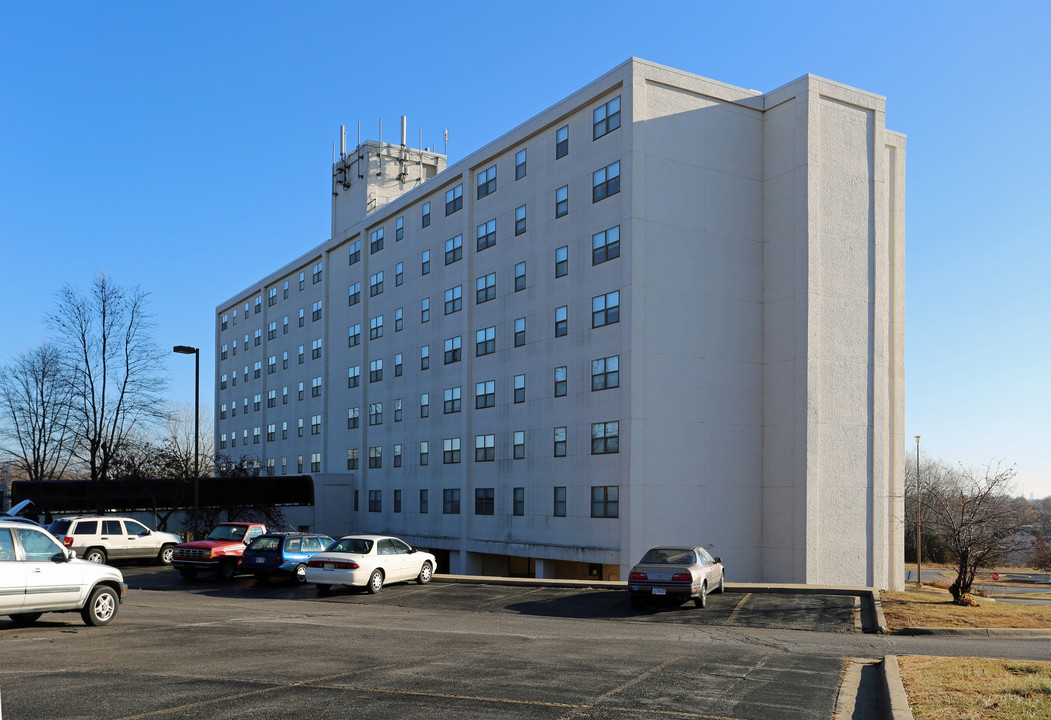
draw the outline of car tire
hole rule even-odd
[[[431,563],[428,561],[423,563],[420,572],[416,578],[416,582],[421,585],[429,583],[432,576],[432,570]]]
[[[105,564],[107,561],[107,555],[104,549],[95,547],[88,549],[85,553],[83,559],[87,560],[87,561],[99,564]]]
[[[236,561],[226,560],[220,562],[217,573],[220,579],[226,581],[232,581],[236,573],[237,565]]]
[[[188,581],[192,580],[196,577],[197,573],[196,569],[190,568],[179,568],[179,572],[183,579]]]
[[[636,609],[644,609],[647,605],[646,599],[644,597],[636,595],[632,595],[630,598],[631,605]]]
[[[328,584],[316,584],[318,595],[322,596],[326,596],[331,594],[333,586]]]
[[[158,562],[162,565],[171,565],[174,552],[174,545],[168,544],[162,547],[157,557]]]
[[[725,572],[723,572],[720,577],[719,587],[713,592],[721,594],[725,592]]]
[[[12,614],[8,617],[18,626],[28,626],[33,624],[41,617],[42,613],[38,612],[33,613],[26,613]]]
[[[119,605],[117,593],[111,588],[107,586],[99,586],[92,591],[88,601],[82,611],[82,617],[85,623],[90,626],[106,626],[115,618]]]
[[[306,584],[306,564],[301,563],[296,566],[293,572],[293,577],[297,584]]]
[[[707,583],[703,581],[700,593],[694,600],[695,604],[697,608],[705,608],[707,605]]]
[[[367,585],[367,589],[370,594],[376,594],[382,589],[384,581],[384,576],[381,570],[377,569],[371,574]]]

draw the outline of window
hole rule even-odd
[[[312,379],[312,397],[318,397],[321,395],[322,383],[322,379],[320,376]]]
[[[311,435],[319,435],[321,428],[321,415],[313,415],[311,418]]]
[[[560,337],[565,336],[568,332],[568,306],[561,306],[555,309],[555,337]]]
[[[445,193],[445,214],[448,216],[461,209],[463,201],[462,197],[463,193],[463,188],[461,183]]]
[[[282,404],[288,405],[288,387],[284,386],[282,389]],[[287,365],[287,357],[286,359],[286,367]]]
[[[554,440],[554,457],[565,457],[567,453],[567,426],[559,426],[554,428],[553,438]]]
[[[515,265],[515,292],[524,290],[526,286],[526,262],[522,261]]]
[[[398,262],[395,266],[395,280],[396,286],[400,286],[403,284],[404,276],[404,262]]]
[[[394,513],[402,513],[402,489],[396,489],[393,491],[394,507]],[[395,466],[400,468],[400,451],[401,447],[400,445],[396,445]]]
[[[619,486],[592,486],[591,491],[591,517],[596,518],[619,518]]]
[[[513,516],[525,516],[525,487],[515,487],[513,490]]]
[[[382,468],[382,446],[369,446],[369,454],[368,465],[370,469],[378,469]],[[378,491],[370,491],[370,499],[373,492],[380,492]]]
[[[301,474],[303,471],[303,455],[297,455],[297,472]],[[301,282],[302,284],[302,279]]]
[[[492,219],[477,226],[476,233],[477,242],[476,247],[479,252],[496,245],[496,220]]]
[[[310,467],[312,472],[316,473],[321,472],[321,453],[312,453],[311,456]]]
[[[515,179],[517,180],[526,176],[527,172],[527,153],[525,148],[516,153],[515,158]]]
[[[228,314],[223,314],[221,317],[221,330],[227,330],[229,326]]]
[[[563,246],[556,249],[555,256],[555,278],[567,275],[568,271],[568,246]]]
[[[227,419],[228,406],[225,402],[221,406],[220,417],[221,421]]]
[[[227,447],[227,435],[228,434],[224,433],[221,435],[220,444],[220,449],[226,449]]]
[[[460,463],[460,438],[448,438],[443,441],[443,464],[456,464]]]
[[[519,347],[524,345],[526,341],[526,317],[518,318],[514,321],[514,346]]]
[[[305,361],[305,350],[303,345],[298,345],[298,360],[299,364],[303,364]]]
[[[354,388],[359,386],[360,382],[360,366],[353,366],[348,369],[348,388]]]
[[[255,394],[253,400],[253,411],[259,411],[261,406],[261,394]]]
[[[304,398],[304,383],[299,381],[298,386],[298,395],[297,399],[301,402]]]
[[[458,285],[445,291],[445,314],[449,315],[462,309],[462,285]]]
[[[476,304],[480,304],[494,299],[496,295],[496,274],[494,272],[476,279]]]
[[[420,466],[427,466],[429,463],[429,443],[426,441],[421,441],[419,453],[420,456],[419,461]],[[421,490],[421,513],[426,513],[427,497],[427,490]]]
[[[397,242],[404,239],[404,218],[405,217],[401,216],[396,219],[396,233],[395,237]]]
[[[377,339],[383,336],[383,316],[379,315],[370,319],[370,339]]]
[[[267,399],[267,407],[272,408],[276,407],[276,389],[268,390]]]
[[[476,449],[475,462],[491,462],[495,460],[495,435],[490,434],[486,435],[476,435]]]
[[[593,203],[596,203],[607,197],[619,192],[620,188],[620,162],[617,161],[593,173]]]
[[[444,389],[444,414],[448,414],[460,412],[461,408],[461,387],[458,387]]]
[[[260,314],[262,307],[262,297],[258,295],[255,299],[254,304],[255,314]]]
[[[461,259],[462,257],[462,235],[458,235],[446,241],[445,248],[445,264],[448,265]]]
[[[286,314],[283,318],[283,325],[282,330],[283,334],[288,334],[289,328],[289,318]]]
[[[475,488],[475,515],[495,515],[495,488]]]
[[[443,514],[460,514],[460,489],[443,489]]]
[[[374,254],[383,248],[384,242],[384,228],[381,227],[370,233],[370,254]]]
[[[382,512],[382,490],[368,490],[368,512]],[[372,457],[371,453],[374,448],[370,448],[370,467],[372,467]]]
[[[288,437],[288,422],[283,420],[282,425],[282,440],[286,440]]]
[[[272,340],[276,338],[277,330],[277,325],[276,320],[268,324],[267,340]]]
[[[277,301],[277,287],[268,289],[268,295],[267,304],[269,308],[275,305]]]
[[[422,209],[422,220],[421,225],[424,229],[429,226],[431,221],[431,203],[428,201],[423,204]]]
[[[403,400],[400,398],[398,398],[393,401],[394,413],[394,422],[401,422],[403,417]]]
[[[522,205],[515,209],[515,235],[517,236],[525,233],[527,228],[526,219],[526,205]]]
[[[421,372],[429,369],[430,358],[429,353],[429,345],[425,345],[421,347]]]
[[[621,97],[617,96],[593,111],[593,141],[615,130],[620,127],[620,107]]]
[[[262,370],[262,361],[256,361],[253,365],[253,378],[257,379],[261,378]]]
[[[602,295],[593,298],[592,322],[592,327],[595,328],[619,322],[619,291],[615,291]]]
[[[262,333],[261,329],[256,329],[254,332],[254,346],[259,347],[261,344],[261,339]]]
[[[286,299],[289,297],[289,281],[285,280],[283,284],[283,298]]]
[[[361,255],[361,241],[357,241],[350,246],[349,251],[349,265],[353,265],[360,261]]]
[[[320,320],[322,316],[323,304],[323,300],[317,300],[312,305],[312,321],[316,321]]]
[[[430,319],[430,298],[423,298],[421,301],[421,323],[427,323]]]
[[[356,429],[359,427],[360,415],[360,409],[356,407],[348,409],[347,424],[348,429]]]
[[[369,382],[372,383],[382,381],[383,377],[383,359],[377,359],[370,362],[370,369]]]
[[[514,403],[523,403],[525,400],[525,374],[514,375]]]
[[[490,380],[476,383],[476,409],[482,409],[495,407],[495,380]]]
[[[399,332],[403,330],[404,323],[403,316],[403,308],[395,308],[395,315],[394,313],[395,323],[395,332]]]
[[[347,450],[347,470],[356,470],[359,466],[359,449],[356,448]]]
[[[601,454],[611,454],[619,452],[619,422],[615,421],[600,423],[592,423],[591,428],[592,443],[591,452],[592,455]]]
[[[348,347],[353,347],[360,344],[361,325],[359,323],[348,327]]]
[[[383,270],[370,277],[370,297],[375,297],[383,292]]]
[[[444,363],[449,364],[461,361],[462,336],[456,336],[456,337],[445,340]]]
[[[567,366],[562,366],[554,368],[554,397],[563,397],[567,396],[567,389],[568,385],[567,376]]]
[[[494,192],[497,186],[497,170],[496,165],[493,165],[477,175],[477,199],[481,199]]]
[[[312,359],[317,359],[321,357],[323,340],[319,338],[312,341]]]
[[[556,131],[556,159],[562,158],[568,154],[569,148],[569,126],[565,125]]]
[[[480,356],[495,353],[495,326],[476,331],[476,356]]]
[[[595,391],[619,387],[619,355],[615,355],[604,358],[597,359],[592,361],[592,391]]]
[[[402,353],[395,353],[395,377],[400,377],[403,373],[403,357]]]
[[[271,423],[267,427],[267,442],[272,442],[276,440],[276,424]]]
[[[556,517],[566,517],[566,487],[554,487],[554,492],[553,497],[554,501],[553,506],[553,515]]]
[[[513,458],[517,460],[520,459],[524,459],[525,455],[525,431],[514,431],[513,436]]]
[[[423,393],[420,397],[420,417],[425,418],[429,417],[429,393]]]
[[[555,217],[558,218],[568,214],[568,184],[557,189],[555,195]]]
[[[618,225],[601,232],[593,235],[593,259],[593,266],[619,257],[620,253],[620,226]]]
[[[383,422],[383,402],[378,402],[376,403],[370,403],[369,408],[369,426],[380,426]]]
[[[269,356],[267,364],[268,366],[268,374],[272,374],[276,373],[277,360],[276,355],[271,355],[273,356]]]
[[[323,262],[318,262],[313,265],[312,272],[312,281],[315,285],[320,282],[322,277]]]
[[[359,281],[350,285],[348,289],[348,305],[352,306],[360,302],[361,292],[361,285]]]

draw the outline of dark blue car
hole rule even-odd
[[[255,538],[245,549],[239,570],[240,572],[253,574],[259,582],[265,581],[275,575],[290,575],[299,583],[305,582],[306,564],[310,557],[321,552],[333,543],[333,538],[324,535],[296,532],[283,533],[271,532]]]

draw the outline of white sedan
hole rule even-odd
[[[415,549],[396,537],[373,535],[354,535],[340,538],[323,552],[312,557],[307,564],[305,581],[317,585],[319,594],[328,594],[334,585],[363,586],[371,593],[378,593],[386,583],[415,580],[420,584],[429,583],[436,565],[436,559],[432,554]]]

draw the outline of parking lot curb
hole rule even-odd
[[[900,669],[896,655],[886,655],[882,663],[881,684],[880,688],[884,720],[913,720],[913,715],[906,696],[900,674]]]
[[[961,628],[939,627],[907,627],[896,631],[897,635],[922,636],[988,637],[995,638],[1051,638],[1051,628]]]
[[[726,583],[726,593],[752,593],[856,596],[869,601],[872,632],[887,633],[887,626],[883,612],[878,588],[869,587],[830,586],[783,583],[772,584],[756,583]],[[626,589],[625,581],[610,581],[532,578],[515,578],[492,576],[475,576],[444,574],[433,574],[432,579],[438,582],[557,588],[567,588]]]

